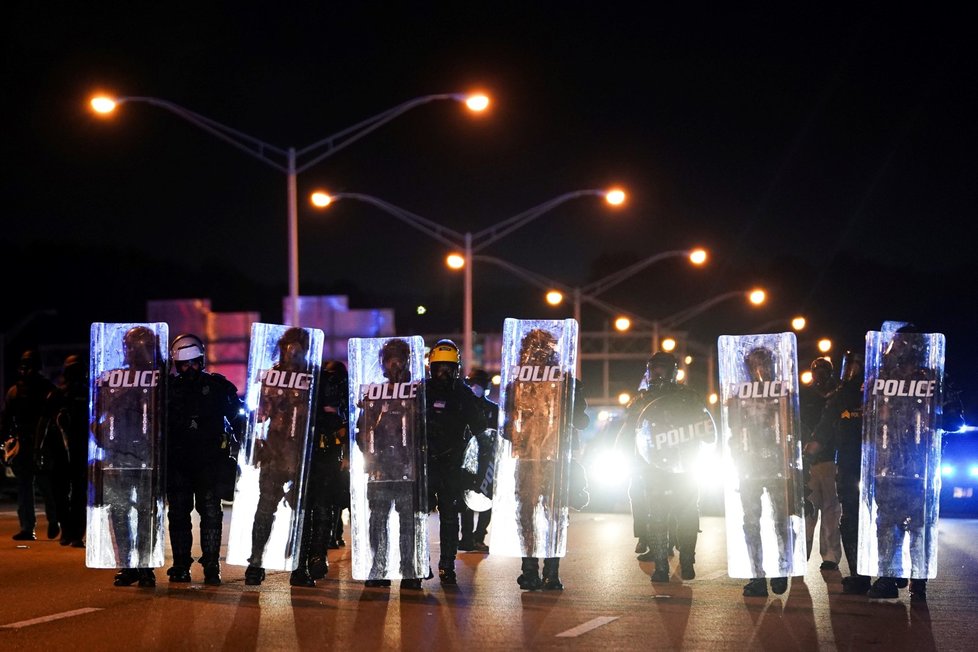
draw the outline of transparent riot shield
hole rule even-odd
[[[87,517],[86,565],[91,568],[150,568],[163,566],[164,560],[164,512],[163,435],[165,428],[165,387],[167,356],[168,328],[166,323],[93,323],[91,327],[90,354],[90,403],[92,420],[89,439],[89,487]]]
[[[718,339],[722,434],[725,469],[725,501],[729,576],[742,578],[785,577],[804,574],[807,554],[805,534],[796,341],[793,333],[723,336]]]
[[[940,487],[941,425],[945,339],[943,334],[910,333],[891,330],[867,332],[864,395],[858,566],[858,572],[863,575],[923,579],[936,577],[937,568],[937,540]]]
[[[497,445],[492,509],[491,548],[494,554],[519,557],[563,557],[566,552],[566,536],[569,514],[569,489],[571,460],[574,370],[576,365],[578,326],[574,319],[548,321],[506,319],[504,324],[500,402],[501,430]]]
[[[716,442],[716,429],[712,416],[696,394],[686,389],[664,394],[653,400],[642,411],[636,424],[636,449],[640,457],[651,466],[669,473],[685,473],[693,471],[699,466],[704,447]]]
[[[227,555],[227,563],[279,570],[295,570],[302,529],[302,499],[312,441],[310,419],[314,412],[323,345],[323,334],[320,330],[259,323],[252,323],[247,382],[245,395],[249,416],[247,430],[239,452],[238,464],[240,472],[235,488]]]
[[[419,335],[411,338],[351,338],[349,342],[351,435],[350,468],[352,555],[352,578],[361,580],[426,578],[429,566],[429,552],[427,532],[427,500],[424,375],[424,341]]]
[[[495,455],[497,431],[497,423],[490,423],[485,431],[474,435],[468,440],[463,457],[463,473],[467,487],[463,493],[464,502],[469,509],[475,512],[483,512],[491,509],[495,471]]]

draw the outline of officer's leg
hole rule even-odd
[[[187,473],[175,465],[171,465],[167,495],[169,507],[168,512],[168,521],[173,565],[167,572],[171,582],[187,582],[191,581],[190,568],[192,561],[191,552],[193,536],[191,514],[194,504],[194,497],[190,478]]]

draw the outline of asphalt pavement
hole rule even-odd
[[[458,563],[459,587],[442,587],[436,579],[425,582],[423,591],[368,588],[350,578],[350,546],[330,551],[330,574],[314,588],[290,588],[287,572],[272,572],[260,587],[245,587],[242,567],[224,564],[224,585],[204,587],[200,565],[193,566],[193,584],[168,584],[164,568],[157,570],[158,585],[154,589],[112,586],[113,571],[84,568],[84,551],[46,540],[44,516],[39,517],[40,540],[21,544],[10,537],[18,530],[14,504],[0,501],[0,640],[5,650],[319,650],[342,649],[387,650],[828,650],[974,650],[978,608],[978,574],[974,573],[978,520],[943,519],[940,526],[940,562],[938,578],[930,582],[927,603],[911,603],[904,590],[897,600],[879,601],[841,594],[841,572],[817,570],[821,560],[816,550],[804,578],[794,578],[786,595],[747,599],[740,594],[744,581],[726,575],[725,522],[722,516],[703,517],[695,580],[683,582],[678,575],[678,557],[672,559],[672,580],[666,584],[650,583],[652,565],[636,561],[629,514],[574,513],[571,519],[568,554],[561,563],[564,592],[523,592],[515,584],[521,561],[492,554],[460,553]],[[433,558],[437,559],[437,514],[429,518]]]

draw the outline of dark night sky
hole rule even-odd
[[[125,4],[6,3],[3,13],[4,156],[2,249],[9,276],[25,279],[5,299],[1,329],[36,308],[52,306],[79,322],[142,319],[145,299],[209,295],[217,310],[260,310],[272,322],[286,283],[285,176],[177,118],[149,105],[126,105],[112,121],[94,119],[84,104],[93,90],[164,98],[280,147],[302,147],[418,95],[484,89],[495,99],[491,113],[474,120],[452,103],[431,104],[405,115],[300,176],[300,201],[315,187],[371,194],[461,231],[476,231],[567,191],[620,184],[629,191],[628,207],[611,213],[588,198],[565,205],[484,251],[570,285],[585,283],[656,252],[703,244],[714,256],[709,269],[689,271],[679,264],[659,264],[604,297],[649,318],[662,317],[723,292],[757,283],[771,288],[771,303],[761,317],[730,301],[688,327],[704,341],[803,310],[817,331],[854,347],[884,319],[909,319],[944,332],[965,385],[975,377],[973,286],[978,277],[969,232],[978,201],[974,38],[963,15],[894,12],[893,8],[743,7],[725,14],[705,5],[665,9],[642,3],[409,3],[289,3],[248,10],[240,3],[155,4],[141,11]],[[349,293],[355,307],[395,306],[401,329],[427,333],[461,328],[461,279],[443,267],[444,247],[363,203],[343,202],[321,215],[300,202],[300,274],[302,294]],[[476,330],[498,330],[503,316],[569,316],[539,305],[539,292],[489,267],[476,267]],[[408,310],[422,300],[433,309],[422,319]],[[585,330],[601,328],[599,314],[585,313]],[[25,259],[31,271],[13,271]]]

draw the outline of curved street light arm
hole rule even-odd
[[[333,200],[346,199],[353,199],[370,204],[450,247],[456,249],[462,246],[464,236],[460,233],[431,220],[418,215],[373,196],[359,193],[338,193],[331,196]]]
[[[482,255],[472,255],[473,262],[485,262],[490,263],[502,268],[532,285],[545,291],[557,289],[566,294],[572,292],[572,289],[567,286],[509,262],[492,256]]]
[[[735,290],[714,297],[708,300],[694,306],[681,311],[661,320],[660,324],[667,328],[675,328],[712,307],[728,299],[736,297],[745,296],[749,294],[749,290]]]
[[[285,158],[289,155],[285,150],[258,139],[172,102],[153,97],[124,97],[115,99],[117,103],[134,102],[144,103],[159,107],[177,116],[248,154],[284,173],[288,173],[288,167],[272,158],[269,153]]]
[[[575,191],[563,194],[546,202],[502,221],[490,227],[472,234],[473,243],[472,252],[478,251],[534,220],[561,204],[573,199],[584,196],[605,196],[608,191],[600,189],[588,189]]]
[[[296,172],[300,173],[324,159],[332,155],[399,116],[417,107],[434,101],[445,100],[465,101],[466,95],[446,93],[444,94],[433,94],[416,98],[408,101],[349,127],[343,130],[296,151],[296,155],[300,157],[312,154],[314,150],[325,147],[325,150],[297,168]]]
[[[583,294],[597,295],[604,292],[649,266],[662,260],[673,257],[687,257],[692,253],[688,250],[673,250],[656,254],[613,273],[603,278],[583,286],[580,289]]]

